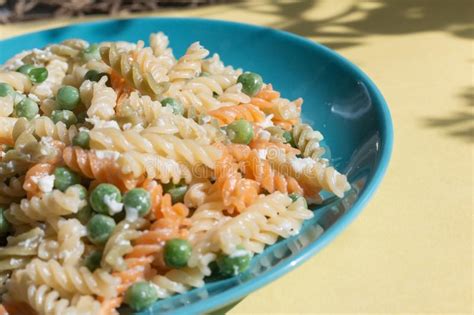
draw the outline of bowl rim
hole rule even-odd
[[[226,290],[212,297],[201,300],[168,313],[182,312],[188,314],[197,314],[214,311],[238,301],[250,293],[279,278],[312,257],[337,237],[359,214],[373,196],[387,171],[393,147],[393,124],[388,106],[383,96],[375,84],[364,71],[337,52],[317,42],[301,36],[282,30],[275,29],[270,27],[246,23],[207,18],[185,17],[146,16],[142,17],[108,18],[76,23],[70,23],[65,25],[8,37],[1,40],[0,43],[10,40],[16,39],[54,30],[60,30],[65,28],[100,25],[122,21],[159,20],[165,20],[171,22],[188,21],[192,23],[204,23],[250,29],[254,31],[267,31],[283,37],[287,40],[297,42],[302,45],[317,49],[328,57],[336,59],[356,77],[365,84],[372,97],[378,105],[378,113],[377,118],[380,122],[381,128],[381,146],[378,164],[373,175],[368,181],[364,189],[355,203],[348,209],[346,213],[342,216],[317,239],[295,255],[291,261],[286,261],[271,268],[264,273],[248,281]]]

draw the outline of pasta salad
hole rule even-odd
[[[124,304],[137,311],[150,307],[155,301],[204,285],[205,278],[217,274],[222,277],[231,277],[245,271],[251,263],[251,258],[279,239],[298,234],[304,221],[314,216],[307,203],[320,203],[322,189],[341,198],[350,187],[346,177],[333,168],[324,156],[323,135],[301,120],[302,99],[287,100],[258,74],[224,65],[217,54],[212,55],[198,42],[191,44],[183,56],[175,58],[167,37],[162,32],[150,34],[149,43],[107,42],[96,44],[79,39],[71,39],[39,49],[25,51],[11,58],[0,69],[0,236],[0,290],[2,307],[12,314],[117,314],[117,308]]]

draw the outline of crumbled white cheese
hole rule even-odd
[[[313,166],[316,162],[311,158],[296,158],[296,157],[289,161],[292,167],[295,172],[300,173],[302,172],[309,167]]]
[[[79,130],[80,132],[84,132],[89,133],[90,131],[88,128],[84,127],[80,127]]]
[[[27,97],[24,95],[19,93],[15,93],[14,98],[14,103],[17,104],[24,100]]]
[[[32,93],[29,93],[28,95],[28,99],[29,98],[34,101],[38,103],[40,102],[40,100],[38,96]]]
[[[133,222],[137,220],[139,216],[139,211],[137,208],[131,207],[125,207],[126,215],[126,220],[129,221]]]
[[[2,151],[0,151],[0,159],[4,157],[6,153]]]
[[[13,170],[14,168],[14,162],[11,160],[12,161],[8,161],[5,166],[8,170]]]
[[[264,121],[257,123],[257,125],[264,129],[270,127],[274,126],[272,119],[274,115],[273,114],[269,114],[271,115],[266,116]]]
[[[91,118],[86,118],[86,121],[94,125],[94,129],[111,128],[120,129],[119,125],[118,124],[115,120],[105,121],[95,116]]]
[[[117,202],[113,197],[109,195],[105,195],[103,199],[103,201],[107,206],[109,209],[109,214],[112,215],[113,215],[120,212],[121,211],[123,207],[123,203]]]
[[[249,255],[249,252],[243,249],[237,249],[229,256],[230,258],[241,257]]]
[[[260,130],[259,130],[257,134],[257,138],[265,141],[269,141],[271,137],[271,133],[266,130],[262,129]]]
[[[108,150],[96,150],[95,153],[98,159],[107,159],[116,160],[120,157],[120,153],[116,151]]]
[[[127,123],[123,125],[123,130],[127,130],[132,128],[132,124],[131,123]]]
[[[53,189],[55,177],[54,175],[45,175],[41,176],[34,176],[32,177],[32,181],[38,185],[38,187],[42,192],[47,193],[52,191]]]
[[[210,122],[211,120],[211,116],[207,115],[205,115],[201,117],[201,121],[206,124]]]
[[[268,152],[268,149],[258,149],[257,152],[258,157],[263,160],[265,160]]]

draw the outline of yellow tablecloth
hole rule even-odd
[[[159,11],[156,15],[205,17],[261,24],[294,32],[329,46],[357,64],[376,82],[390,105],[395,131],[394,151],[387,175],[376,195],[356,221],[329,246],[298,269],[249,296],[231,310],[229,314],[294,313],[381,313],[385,314],[444,313],[473,313],[473,246],[472,242],[473,178],[473,45],[473,9],[471,0],[447,1],[441,0],[423,1],[419,0],[367,1],[346,0],[292,1],[263,1],[259,0],[190,9]],[[86,20],[82,18],[24,23],[0,26],[0,38]]]

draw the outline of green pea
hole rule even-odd
[[[189,186],[180,184],[176,185],[174,183],[170,182],[171,183],[165,184],[163,186],[164,192],[170,194],[172,200],[173,205],[174,203],[183,202],[184,198],[184,196]]]
[[[11,85],[10,85],[6,83],[0,83],[0,97],[4,97],[8,95],[12,95],[14,94],[14,90]]]
[[[127,305],[131,308],[136,311],[140,311],[145,309],[151,306],[158,298],[157,292],[155,288],[151,283],[142,281],[143,282],[137,282],[130,286],[126,291],[124,300]]]
[[[6,219],[4,215],[4,213],[5,209],[1,208],[0,209],[0,235],[4,235],[8,232],[10,228],[10,224]]]
[[[99,72],[95,70],[89,70],[86,74],[85,73],[84,80],[88,80],[96,82],[99,80]]]
[[[55,178],[54,183],[54,187],[62,191],[64,191],[71,186],[80,183],[80,176],[67,167],[56,167],[54,174]]]
[[[30,71],[35,68],[34,67],[34,66],[30,64],[25,64],[21,66],[15,71],[22,73],[26,75],[29,75]]]
[[[183,115],[184,113],[184,107],[182,103],[175,99],[170,97],[169,97],[162,100],[161,103],[163,106],[168,107],[171,109],[174,114],[179,115]]]
[[[164,259],[167,266],[173,268],[181,268],[187,266],[187,263],[191,255],[192,250],[191,245],[188,241],[181,239],[171,239],[166,242],[164,249]]]
[[[51,119],[52,119],[54,123],[62,122],[68,127],[69,127],[77,123],[77,118],[75,114],[72,111],[68,110],[54,110],[51,115]]]
[[[94,272],[98,267],[99,269],[100,265],[102,257],[102,252],[98,251],[93,251],[93,252],[89,254],[86,258],[84,262],[84,265],[92,272]]]
[[[135,212],[141,217],[145,216],[149,212],[151,208],[151,202],[150,193],[146,190],[142,188],[134,188],[126,193],[123,198],[124,207],[128,211]]]
[[[217,264],[219,268],[220,273],[224,276],[234,276],[244,271],[249,267],[251,259],[251,255],[246,251],[242,249],[238,249],[234,255],[220,255],[217,259]]]
[[[40,68],[35,68],[31,69],[28,75],[30,79],[30,81],[37,84],[40,83],[44,82],[48,77],[48,70],[44,67],[38,67]]]
[[[58,104],[59,109],[72,110],[76,108],[80,101],[80,97],[79,90],[75,87],[67,85],[60,88],[57,93],[56,100]]]
[[[121,193],[119,189],[115,186],[111,184],[102,183],[95,188],[90,195],[90,203],[92,207],[96,212],[104,214],[108,214],[112,215],[122,211],[121,197]]]
[[[85,61],[96,60],[100,60],[101,58],[98,44],[93,44],[81,51],[81,56],[84,62]]]
[[[27,97],[18,103],[14,105],[14,115],[17,117],[24,117],[28,119],[29,120],[33,119],[39,112],[39,109],[38,104],[31,99]]]
[[[104,215],[100,214],[96,214],[91,218],[87,224],[87,235],[90,241],[97,245],[101,245],[105,244],[111,235],[116,225],[115,221],[111,217]]]
[[[74,136],[72,140],[72,144],[75,146],[78,146],[84,149],[89,149],[89,144],[90,138],[89,133],[84,131],[80,131],[79,133]]]
[[[83,224],[87,224],[93,214],[93,212],[92,208],[88,205],[79,210],[76,214],[75,217]]]
[[[235,121],[228,125],[226,129],[227,134],[231,142],[241,144],[249,144],[254,136],[252,124],[246,120],[241,119],[236,121]]]
[[[242,92],[250,96],[254,96],[255,95],[259,92],[262,87],[263,83],[262,77],[258,74],[250,72],[245,72],[239,76],[237,82],[242,84]]]

